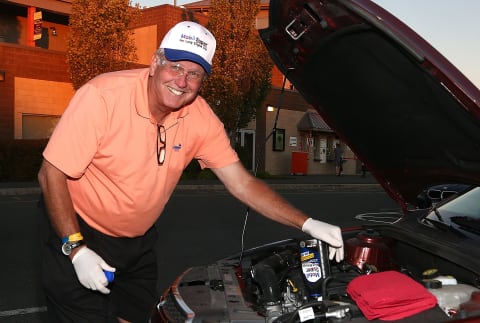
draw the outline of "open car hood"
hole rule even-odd
[[[307,101],[315,108],[328,124],[365,164],[383,187],[405,209],[408,203],[415,204],[416,195],[424,188],[434,184],[455,183],[480,184],[480,91],[448,61],[410,28],[373,2],[365,0],[270,0],[270,27],[260,31],[261,37],[275,63]]]

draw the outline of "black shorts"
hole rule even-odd
[[[82,234],[88,247],[97,253],[110,265],[116,268],[114,283],[109,284],[110,294],[106,295],[83,287],[78,280],[73,266],[69,258],[62,254],[60,238],[53,231],[47,219],[42,228],[43,251],[42,278],[47,299],[49,322],[99,322],[118,322],[117,316],[131,322],[147,322],[149,316],[158,299],[157,287],[157,261],[153,248],[157,239],[157,231],[153,226],[144,236],[136,238],[117,238],[106,235],[88,226],[82,219],[78,217]]]

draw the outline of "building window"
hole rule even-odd
[[[327,139],[319,135],[315,135],[317,136],[314,136],[314,160],[317,161],[321,163],[325,163],[327,160]]]
[[[327,140],[327,153],[326,151],[327,157],[327,161],[334,161],[335,157],[335,147],[337,142],[339,142],[339,140],[334,138],[335,137],[328,137]]]
[[[284,151],[285,149],[285,129],[275,129],[273,135],[273,151]]]
[[[60,119],[60,116],[52,115],[44,115],[22,114],[22,139],[44,139],[50,137],[55,127]]]
[[[36,47],[44,48],[45,49],[49,49],[49,29],[47,28],[41,28],[41,38],[37,40],[35,40],[35,43]]]

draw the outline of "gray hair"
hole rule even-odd
[[[158,48],[155,53],[157,57],[157,64],[164,65],[166,60],[165,52],[163,48]]]

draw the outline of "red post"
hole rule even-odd
[[[34,34],[34,15],[36,11],[36,7],[31,6],[27,8],[27,46],[35,47]]]

